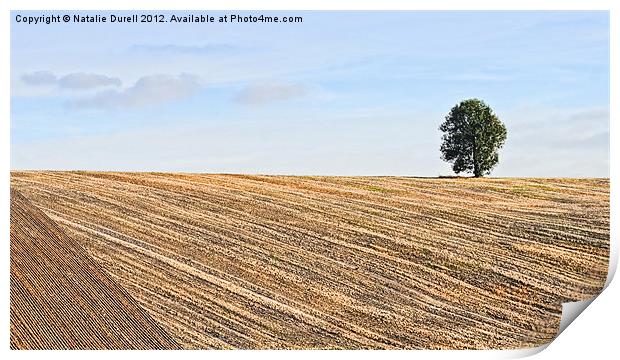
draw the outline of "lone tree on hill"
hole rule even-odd
[[[499,161],[498,151],[504,144],[507,135],[507,131],[504,125],[493,112],[491,108],[481,100],[475,99],[467,99],[453,107],[439,128],[444,133],[442,137],[443,142],[440,149],[442,153],[442,159],[452,163],[452,167],[455,173],[472,172],[476,178],[489,174],[492,169]]]

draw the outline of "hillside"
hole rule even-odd
[[[10,349],[172,349],[179,348],[178,344],[115,282],[89,256],[80,245],[68,238],[60,228],[44,214],[33,206],[17,191],[11,190],[10,271]]]
[[[587,299],[598,293],[606,280],[609,249],[609,180],[605,179],[435,179],[395,177],[318,177],[76,172],[12,172],[11,183],[85,249],[159,324],[185,348],[516,348],[537,346],[551,341],[556,334],[561,314],[561,302]]]

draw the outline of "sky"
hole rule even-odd
[[[229,12],[187,11],[162,12],[168,20],[171,14],[239,15],[303,16],[303,23],[82,23],[24,24],[15,17],[57,14],[129,15],[125,12],[55,12],[21,11],[11,13],[11,164],[12,170],[32,169],[324,175],[383,175],[426,176],[453,175],[450,164],[441,161],[439,126],[454,104],[469,98],[480,98],[490,105],[509,132],[493,177],[609,177],[609,12],[298,12]]]

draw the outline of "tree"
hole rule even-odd
[[[481,100],[475,99],[469,99],[463,101],[452,108],[439,128],[443,132],[441,150],[443,160],[450,162],[455,173],[468,172],[473,173],[476,178],[489,174],[492,169],[499,161],[498,151],[505,143],[507,131],[504,125],[493,112],[491,108]]]

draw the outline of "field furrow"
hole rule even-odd
[[[11,349],[179,349],[179,345],[140,305],[93,260],[79,244],[69,237],[48,217],[16,191],[11,190],[11,234],[10,238],[11,260],[11,297],[10,301]]]

